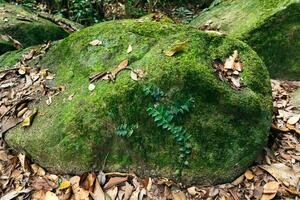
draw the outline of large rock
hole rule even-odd
[[[268,68],[272,78],[293,79],[300,80],[300,0],[294,0],[227,0],[220,3],[201,13],[192,23],[193,26],[199,27],[203,27],[209,23],[211,28],[217,28],[231,36],[241,39],[247,43],[262,57]]]
[[[183,169],[183,181],[200,184],[230,181],[242,173],[253,161],[266,143],[271,117],[272,100],[269,76],[264,64],[254,51],[244,43],[237,40],[206,33],[187,26],[145,21],[143,23],[131,20],[123,20],[103,23],[84,29],[53,45],[43,57],[32,61],[31,64],[46,67],[56,74],[56,85],[66,85],[66,91],[52,99],[53,103],[49,107],[43,99],[37,106],[40,113],[30,128],[17,127],[6,134],[5,138],[12,147],[26,152],[36,161],[49,170],[66,173],[79,173],[90,170],[101,170],[104,165],[106,171],[126,171],[131,169],[141,175],[161,175],[173,178],[176,170]],[[192,147],[191,155],[187,156],[189,167],[183,167],[179,157],[182,145],[174,138],[170,132],[158,126],[146,111],[155,104],[154,98],[145,95],[144,89],[151,85],[156,89],[152,94],[159,99],[159,89],[165,93],[159,104],[165,106],[184,101],[191,97],[195,100],[189,112],[176,116],[173,121],[186,129],[191,138],[182,137],[185,148]],[[229,82],[220,80],[214,71],[212,63],[215,59],[226,60],[236,49],[239,53],[240,59],[243,64],[242,81],[245,86],[239,90],[233,89]],[[146,74],[144,78],[137,81],[132,80],[128,69],[118,74],[115,82],[97,81],[95,91],[89,92],[89,75],[110,70],[127,58],[131,69],[142,69]],[[11,66],[24,51],[8,53],[0,57],[0,66]],[[165,56],[164,52],[182,42],[187,46],[180,52],[171,57]],[[88,43],[96,39],[103,41],[103,45],[93,46]],[[127,48],[130,43],[134,50],[127,54]],[[71,101],[67,99],[71,94],[75,94]]]
[[[27,10],[21,6],[0,2],[0,35],[9,35],[12,39],[16,40],[21,43],[23,47],[26,47],[60,39],[61,39],[69,35],[68,29],[65,29],[48,19],[43,18],[38,16],[34,13]],[[16,48],[16,46],[12,40],[7,40],[0,36],[0,54],[5,52]],[[70,22],[71,26],[75,26],[75,24]]]

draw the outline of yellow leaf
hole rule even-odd
[[[168,49],[164,51],[165,56],[171,57],[177,53],[183,51],[187,46],[187,42],[178,42],[174,44],[173,43],[172,47],[171,47]]]
[[[177,192],[172,192],[173,199],[176,200],[186,200],[186,198],[185,194],[181,191]]]
[[[61,189],[62,190],[70,187],[71,185],[70,181],[64,181],[60,184],[59,189]]]
[[[23,128],[24,127],[27,127],[31,125],[33,120],[33,119],[37,113],[37,109],[35,108],[34,108],[29,116],[24,119],[22,123]]]

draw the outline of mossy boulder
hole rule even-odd
[[[220,28],[221,31],[246,42],[261,56],[270,72],[271,77],[275,78],[300,80],[300,20],[300,4],[299,0],[266,0],[262,1],[258,0],[228,0],[226,1],[222,1],[217,5],[213,6],[206,11],[201,13],[191,24],[197,27],[202,27],[209,22],[212,28]]]
[[[182,180],[191,183],[203,184],[230,181],[242,173],[255,159],[266,143],[271,118],[272,102],[269,74],[263,62],[249,46],[240,41],[203,32],[188,26],[146,21],[142,23],[134,20],[124,20],[101,23],[77,32],[51,46],[48,52],[41,58],[31,61],[31,65],[43,66],[55,73],[55,85],[66,85],[66,91],[52,98],[53,103],[48,107],[43,99],[37,106],[39,113],[30,128],[17,127],[7,133],[4,139],[15,149],[24,151],[40,164],[50,170],[65,173],[80,173],[90,170],[101,170],[103,165],[105,171],[125,171],[132,170],[141,175],[160,175],[173,178],[179,163],[180,147],[170,132],[158,127],[153,118],[148,115],[147,109],[155,104],[153,98],[145,95],[145,86],[154,86],[163,91],[166,97],[164,104],[168,105],[191,97],[195,100],[189,112],[175,118],[175,123],[185,128],[190,136],[191,154],[187,158],[188,166],[183,168]],[[224,60],[232,54],[234,50],[238,50],[244,69],[241,75],[245,87],[240,90],[234,90],[228,82],[219,80],[211,63],[216,59]],[[89,78],[92,74],[112,70],[124,59],[128,59],[130,69],[142,69],[146,75],[138,81],[131,80],[129,71],[124,70],[117,75],[115,82],[98,81],[94,91],[89,91]],[[23,54],[25,50],[12,53],[7,53],[0,57],[0,66],[10,66]],[[185,42],[186,47],[180,52],[171,57],[166,56],[163,52],[179,42]],[[133,128],[128,137],[118,133],[119,128],[125,126]],[[96,39],[103,41],[103,45],[93,46],[88,43]],[[126,49],[130,43],[134,50],[128,54]],[[67,98],[74,93],[72,101]]]
[[[8,35],[21,43],[24,48],[30,46],[44,43],[48,41],[52,41],[61,39],[69,35],[69,31],[65,30],[60,26],[47,19],[40,17],[36,14],[28,10],[21,6],[0,2],[0,35]],[[12,49],[15,49],[13,43],[0,38],[0,54]]]

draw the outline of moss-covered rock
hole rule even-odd
[[[25,47],[26,47],[60,39],[61,39],[69,35],[68,31],[57,25],[49,20],[39,17],[34,13],[20,6],[2,2],[0,2],[0,35],[9,35],[14,39],[18,41]],[[14,49],[13,45],[8,43],[7,41],[1,40],[0,36],[0,54],[1,54],[8,50]]]
[[[209,22],[213,22],[209,25],[214,28],[218,28],[229,35],[242,40],[249,44],[263,59],[267,66],[272,77],[286,79],[300,79],[300,15],[300,4],[299,0],[262,0],[227,0],[220,3],[201,13],[191,24],[197,27],[202,27]]]
[[[58,172],[79,173],[89,170],[101,170],[103,164],[106,171],[126,171],[131,169],[141,175],[160,175],[172,177],[179,166],[180,147],[170,132],[158,127],[146,110],[155,104],[153,98],[145,95],[145,86],[151,85],[158,88],[166,94],[162,104],[170,105],[178,101],[184,101],[191,96],[194,100],[193,107],[186,113],[175,118],[175,123],[184,127],[190,136],[191,154],[187,158],[189,166],[183,168],[183,181],[201,184],[222,182],[232,180],[243,172],[254,160],[265,144],[270,126],[272,101],[269,75],[262,61],[252,49],[240,41],[202,32],[188,26],[146,21],[142,23],[134,20],[124,20],[103,23],[84,29],[54,44],[42,58],[33,61],[29,64],[46,67],[56,74],[55,80],[57,85],[66,85],[66,91],[52,99],[53,103],[48,107],[44,100],[38,104],[39,114],[30,128],[17,127],[6,134],[5,138],[12,147],[26,152],[36,161],[48,169]],[[215,59],[225,60],[234,50],[238,51],[244,67],[241,76],[246,87],[239,91],[232,88],[228,82],[222,82],[215,73],[212,63]],[[132,80],[129,71],[123,71],[118,74],[115,82],[101,81],[97,82],[94,92],[89,91],[89,75],[110,70],[126,58],[129,62],[129,67],[133,69],[141,69],[146,73],[145,77],[137,81]],[[0,57],[0,66],[11,66],[25,50],[14,53],[6,53]],[[171,57],[165,56],[163,52],[178,42],[185,42],[187,46],[180,52]],[[124,137],[120,136],[120,127],[127,127],[130,134]],[[94,39],[102,40],[104,45],[98,46],[88,45]],[[128,55],[127,48],[130,43],[134,50]],[[75,94],[71,101],[67,99],[71,94]]]

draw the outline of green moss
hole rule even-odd
[[[242,40],[249,44],[263,59],[267,66],[273,78],[290,79],[298,80],[300,76],[300,56],[298,52],[300,52],[300,26],[299,22],[300,18],[300,2],[297,0],[285,0],[281,1],[273,0],[266,0],[262,1],[256,0],[249,1],[245,0],[240,1],[234,0],[229,0],[227,1],[221,1],[221,3],[200,14],[191,24],[197,27],[201,27],[211,20],[213,29],[214,28],[220,27],[221,31],[226,33],[231,36]]]
[[[59,26],[47,20],[37,16],[36,14],[29,11],[20,6],[18,6],[6,3],[0,3],[1,11],[3,13],[0,17],[0,34],[5,35],[9,35],[13,38],[17,40],[25,47],[26,47],[43,43],[50,41],[61,39],[69,35],[69,33],[64,30]],[[0,54],[4,52],[5,45],[0,42],[0,47],[1,51]],[[26,20],[21,20],[20,17],[25,17]]]
[[[101,168],[107,156],[105,171],[126,171],[131,169],[142,175],[161,175],[173,178],[177,164],[179,148],[171,135],[158,128],[146,111],[149,105],[153,103],[151,98],[144,95],[143,88],[146,83],[155,85],[163,90],[170,99],[175,102],[190,96],[196,100],[190,114],[180,117],[180,124],[186,128],[191,136],[192,153],[189,159],[190,167],[183,171],[183,181],[200,184],[224,182],[233,179],[251,164],[266,142],[271,116],[271,92],[268,72],[259,57],[245,44],[237,40],[204,33],[190,27],[168,23],[142,22],[125,20],[103,23],[84,29],[53,45],[44,57],[31,63],[46,67],[56,74],[56,85],[66,85],[67,91],[53,98],[53,104],[47,106],[43,100],[39,105],[39,114],[29,129],[18,127],[9,132],[5,137],[9,144],[15,148],[26,151],[35,160],[48,169],[61,172],[78,173]],[[243,80],[247,87],[241,91],[234,91],[228,83],[219,80],[213,70],[212,61],[217,58],[225,60],[234,50],[238,50],[244,65]],[[128,59],[131,68],[143,69],[147,74],[145,78],[139,81],[132,81],[128,71],[121,71],[115,83],[98,82],[93,92],[88,91],[88,77],[93,73],[111,70],[124,59]],[[165,57],[162,52],[177,41],[186,41],[188,45],[186,49],[172,57]],[[116,135],[116,128],[123,124],[139,124],[130,138],[123,138]],[[3,55],[0,59],[0,66],[16,58],[14,53],[4,55],[6,61],[1,63]],[[92,46],[88,43],[95,39],[103,40],[103,46]],[[129,55],[126,51],[129,44],[133,45],[133,51]],[[75,92],[73,100],[68,102],[67,97]]]

